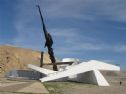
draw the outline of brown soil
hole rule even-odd
[[[28,49],[16,47],[8,46],[0,46],[0,76],[2,76],[7,72],[13,69],[24,70],[28,70],[27,65],[29,64],[33,64],[39,66],[40,66],[40,62],[41,54],[39,51],[36,51]],[[50,61],[49,57],[47,53],[44,53],[44,55],[43,59],[44,63],[50,63]]]

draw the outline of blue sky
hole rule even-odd
[[[47,29],[52,35],[54,40],[54,44],[53,46],[55,54],[55,56],[59,58],[70,57],[78,58],[86,61],[92,59],[100,60],[105,61],[110,63],[119,64],[122,66],[120,67],[126,68],[126,37],[125,39],[126,33],[126,0],[38,0],[42,10],[45,22]],[[40,20],[40,17],[37,9],[35,5],[35,0],[0,0],[0,45],[11,45],[21,47],[28,48],[41,51],[46,51],[48,50],[44,48],[44,43],[45,41]]]

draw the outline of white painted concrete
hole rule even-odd
[[[49,70],[42,68],[37,67],[32,65],[29,65],[29,68],[31,68],[42,73],[46,74],[47,76],[40,79],[43,82],[49,81],[53,81],[61,79],[66,78],[69,80],[81,82],[85,82],[99,85],[100,86],[109,86],[108,82],[106,80],[100,72],[100,70],[105,70],[120,71],[120,67],[110,64],[105,63],[100,61],[95,60],[91,60],[87,62],[78,63],[80,62],[76,60],[75,62],[76,63],[70,66],[66,66],[66,68],[62,70],[56,72],[56,71]],[[68,59],[63,59],[64,62],[68,62],[72,61],[73,63],[74,59],[72,59],[66,58]]]
[[[57,72],[52,70],[42,68],[37,66],[31,65],[33,64],[28,64],[28,68],[30,68],[44,74],[47,75],[51,73]]]

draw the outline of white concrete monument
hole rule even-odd
[[[95,60],[91,60],[87,62],[81,62],[77,59],[66,58],[61,61],[66,62],[72,62],[70,61],[75,62],[72,65],[68,66],[64,65],[60,66],[59,71],[55,71],[42,68],[29,64],[28,67],[32,69],[41,73],[45,74],[46,76],[40,79],[42,81],[40,82],[52,81],[56,81],[60,80],[64,81],[65,80],[69,80],[81,82],[84,82],[98,85],[99,86],[109,86],[109,84],[102,74],[101,74],[100,70],[116,71],[120,71],[120,67],[118,66],[113,65],[109,64],[99,61]]]

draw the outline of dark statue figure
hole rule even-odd
[[[47,39],[45,43],[45,46],[43,47],[52,47],[53,43],[52,37],[48,32],[47,37]]]
[[[43,27],[43,29],[46,41],[45,43],[45,47],[49,48],[48,49],[48,52],[52,63],[53,65],[53,69],[54,71],[58,71],[57,64],[56,66],[56,61],[54,55],[52,46],[53,44],[53,40],[50,34],[47,32],[44,22],[40,8],[40,6],[38,4],[37,6],[39,10],[40,15]]]

